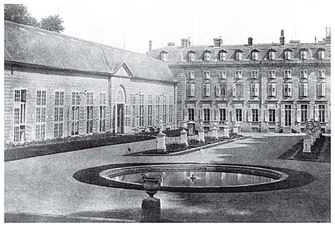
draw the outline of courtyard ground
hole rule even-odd
[[[163,220],[167,222],[330,222],[330,163],[324,163],[277,159],[287,150],[302,138],[298,135],[270,134],[244,134],[250,137],[199,151],[177,156],[123,156],[127,150],[127,145],[108,146],[78,151],[5,162],[5,222],[96,222],[139,221],[141,202],[146,196],[145,191],[119,189],[90,185],[76,181],[72,176],[77,171],[85,168],[108,164],[121,163],[186,162],[221,163],[231,163],[279,167],[302,171],[312,174],[315,180],[307,185],[300,187],[282,190],[245,193],[176,193],[160,191],[154,196],[161,199]],[[154,144],[151,140],[136,144],[137,149],[146,149]]]

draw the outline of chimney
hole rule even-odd
[[[175,46],[175,43],[173,42],[169,42],[168,41],[167,46],[171,46],[171,47]]]
[[[280,43],[280,45],[284,45],[285,44],[285,40],[284,31],[282,28],[281,32]]]
[[[254,38],[250,37],[248,39],[248,46],[252,46],[253,44],[253,39]]]
[[[182,38],[181,41],[181,46],[182,48],[186,48],[186,47],[190,46],[190,38]]]
[[[222,44],[222,38],[220,37],[218,38],[214,38],[214,46],[216,47],[220,47]]]
[[[153,50],[152,49],[152,40],[149,40],[149,51]]]

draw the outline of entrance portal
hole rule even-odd
[[[116,97],[115,106],[116,107],[114,116],[115,120],[115,124],[114,128],[116,133],[124,133],[124,114],[125,94],[124,88],[121,86],[116,93]]]

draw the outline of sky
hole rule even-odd
[[[92,41],[141,53],[148,51],[149,40],[153,40],[153,49],[166,46],[168,42],[174,42],[180,46],[180,38],[191,37],[191,44],[198,45],[213,45],[213,38],[222,36],[223,44],[246,44],[248,37],[253,37],[254,43],[266,43],[279,42],[280,30],[284,28],[286,40],[299,40],[303,42],[314,42],[314,37],[321,41],[325,34],[325,27],[333,26],[331,0],[321,0],[317,1],[305,0],[284,0],[278,1],[248,0],[201,0],[117,0],[110,0],[82,1],[66,0],[52,1],[27,0],[23,1],[5,1],[5,3],[18,3],[25,4],[33,16],[40,19],[49,15],[59,14],[64,21],[64,34]]]

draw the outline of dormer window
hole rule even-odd
[[[207,80],[211,79],[210,78],[210,71],[208,70],[204,70],[203,73],[203,78]]]
[[[286,60],[290,60],[291,58],[291,54],[292,50],[290,49],[285,49],[284,52],[284,59]]]
[[[210,54],[211,52],[209,50],[205,50],[203,56],[203,60],[205,61],[209,61],[210,59]]]
[[[219,60],[222,61],[226,60],[227,52],[225,50],[221,50],[219,53]]]
[[[192,51],[189,51],[188,54],[188,61],[194,61],[196,57],[196,52]]]
[[[320,60],[324,60],[325,56],[325,49],[321,48],[319,49],[318,50],[318,59]]]
[[[255,49],[253,51],[252,49],[251,55],[251,59],[255,61],[256,60],[258,60],[258,57],[259,51]]]
[[[301,49],[300,52],[300,59],[305,60],[307,59],[307,49]]]
[[[237,50],[236,50],[235,54],[236,52],[235,59],[238,61],[242,60],[242,53],[243,51],[239,49]]]
[[[307,79],[307,70],[305,69],[301,70],[300,71],[300,78],[303,79]]]
[[[165,62],[167,61],[168,52],[164,51],[163,50],[160,54],[160,59]]]
[[[268,59],[270,60],[274,60],[275,58],[275,54],[276,50],[272,49],[271,48],[268,52]]]
[[[219,79],[226,79],[226,70],[220,70],[219,73]]]

